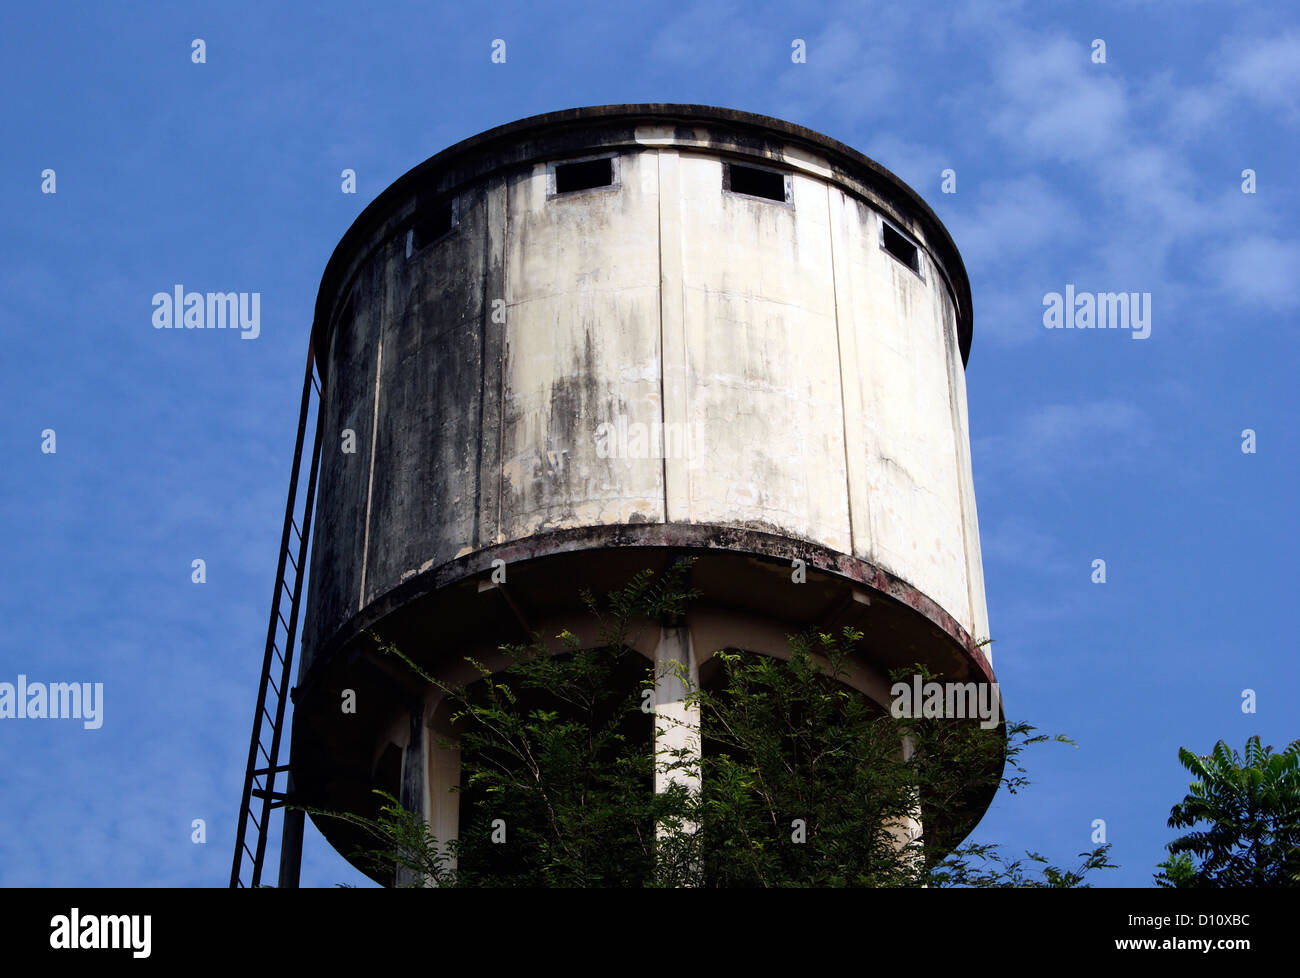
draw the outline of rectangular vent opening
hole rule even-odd
[[[555,165],[555,193],[560,194],[602,187],[613,186],[613,170],[611,157],[593,160]]]
[[[784,173],[732,163],[725,165],[727,188],[731,192],[769,199],[783,203],[787,201],[786,192],[786,178]]]
[[[890,254],[920,275],[920,267],[919,250],[911,241],[888,224],[882,221],[882,245]]]
[[[423,248],[449,233],[455,225],[456,219],[454,200],[450,200],[434,208],[412,228],[412,244],[415,251]]]

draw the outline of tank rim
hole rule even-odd
[[[545,531],[512,541],[484,546],[416,574],[371,600],[346,620],[335,624],[312,651],[310,667],[299,676],[298,687],[305,689],[313,685],[326,664],[356,636],[413,601],[456,585],[491,573],[495,559],[514,566],[563,554],[609,550],[674,551],[703,554],[711,552],[743,555],[787,566],[795,556],[804,560],[809,571],[867,588],[875,595],[907,607],[958,649],[974,676],[985,682],[996,682],[995,671],[980,643],[946,610],[922,590],[871,561],[812,542],[743,526],[705,523],[655,523],[613,524]]]

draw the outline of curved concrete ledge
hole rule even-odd
[[[945,635],[966,659],[972,679],[994,682],[993,668],[976,640],[930,597],[896,576],[864,560],[820,546],[753,529],[717,525],[648,523],[644,524],[585,527],[555,531],[478,550],[417,575],[379,597],[340,627],[303,662],[302,686],[310,686],[319,664],[325,662],[359,635],[414,602],[459,583],[488,576],[498,559],[513,573],[531,562],[562,554],[586,553],[597,557],[601,551],[672,550],[684,555],[714,552],[780,561],[780,574],[788,576],[790,560],[804,559],[811,574],[832,575],[844,584],[858,584],[917,613],[933,629]]]

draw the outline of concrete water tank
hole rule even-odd
[[[367,206],[336,248],[322,280],[311,335],[323,386],[323,444],[291,756],[297,791],[322,808],[365,810],[373,787],[399,788],[404,802],[425,812],[440,839],[455,835],[456,758],[431,743],[444,718],[402,671],[364,651],[356,637],[376,624],[428,667],[452,677],[465,654],[500,663],[492,651],[533,631],[592,633],[576,597],[582,586],[606,591],[640,569],[695,555],[693,585],[705,592],[680,631],[648,639],[646,657],[685,660],[693,675],[718,647],[786,655],[788,632],[851,624],[867,634],[852,682],[884,705],[889,668],[921,661],[949,680],[992,682],[984,588],[971,468],[964,370],[973,330],[969,281],[952,239],[922,198],[886,169],[845,145],[794,124],[738,111],[691,105],[622,105],[559,111],[498,127],[447,148],[401,177]],[[346,828],[324,820],[317,825],[346,851]],[[357,712],[340,710],[341,690],[355,691]],[[983,795],[972,805],[971,826],[991,800]]]

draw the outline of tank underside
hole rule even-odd
[[[316,807],[336,811],[373,811],[376,788],[392,789],[379,768],[379,749],[425,696],[426,685],[399,661],[374,653],[362,634],[372,629],[434,674],[469,655],[490,663],[501,645],[528,642],[536,632],[548,637],[566,629],[595,643],[590,617],[577,598],[584,588],[598,594],[620,587],[641,569],[662,572],[672,560],[695,557],[689,584],[706,595],[692,604],[685,620],[701,660],[719,649],[740,649],[785,657],[788,635],[812,627],[825,631],[850,627],[863,633],[853,684],[886,707],[889,670],[924,662],[940,682],[994,682],[992,667],[971,636],[930,598],[895,576],[855,557],[759,531],[697,524],[644,524],[557,531],[481,550],[415,577],[357,614],[317,656],[295,692],[293,767],[297,790]],[[318,817],[315,824],[338,851],[348,854],[365,841],[351,827],[332,819]],[[954,843],[969,833],[991,802],[994,791],[980,789],[968,798],[969,821],[955,831]],[[339,707],[343,689],[351,689],[364,709],[344,714]],[[509,577],[503,585],[490,584],[494,561],[505,561]],[[804,561],[807,581],[792,585],[793,561]]]

